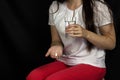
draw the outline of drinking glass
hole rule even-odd
[[[65,17],[64,22],[65,20],[65,29],[66,29],[68,25],[72,24],[76,24],[76,17]],[[68,34],[65,33],[65,37],[68,37]]]

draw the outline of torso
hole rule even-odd
[[[68,65],[75,65],[83,63],[88,64],[89,64],[99,67],[105,67],[104,58],[105,60],[105,54],[104,50],[96,48],[96,47],[91,50],[90,52],[88,51],[87,50],[86,45],[87,47],[86,42],[87,41],[83,38],[73,38],[69,36],[66,37],[65,30],[65,25],[66,27],[65,21],[65,17],[69,18],[73,16],[73,10],[69,10],[71,9],[67,8],[65,2],[64,4],[60,4],[60,6],[58,12],[55,13],[53,17],[54,17],[54,21],[56,28],[57,29],[60,36],[63,42],[64,46],[64,52],[62,57],[57,60],[59,60],[67,64]],[[82,16],[82,5],[80,6],[76,9],[75,10],[76,24],[78,24],[82,26],[84,29],[85,27],[85,26]]]

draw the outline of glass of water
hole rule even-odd
[[[76,24],[76,17],[65,17],[64,22],[65,20],[65,30],[68,26],[68,25],[72,24]],[[68,37],[68,34],[65,33],[65,37]]]

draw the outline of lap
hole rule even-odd
[[[68,68],[57,72],[49,76],[46,80],[102,80],[103,76],[104,78],[105,73],[105,69],[103,68],[99,68],[89,65],[83,64],[81,64],[76,66],[70,67]]]
[[[26,80],[102,80],[102,79],[105,75],[105,70],[104,68],[100,68],[85,64],[82,64],[70,67],[71,66],[68,66],[61,62],[57,61],[50,63],[39,67],[31,71],[29,75],[27,76]]]
[[[52,62],[48,64],[46,64],[37,68],[36,68],[29,73],[26,78],[26,80],[42,80],[48,76],[60,70],[62,70],[68,67],[63,63],[58,61],[54,61],[56,62]]]

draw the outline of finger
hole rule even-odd
[[[74,27],[73,30],[76,31],[80,31],[83,30],[79,27]]]
[[[59,54],[56,52],[51,55],[52,58],[57,58],[55,59],[59,58]]]
[[[47,52],[45,56],[46,57],[48,57],[49,56],[49,52]]]
[[[55,58],[55,52],[51,52],[50,56],[51,58]]]
[[[77,26],[72,26],[74,27],[66,28],[67,33],[69,31],[81,31],[83,29],[81,27]]]
[[[57,53],[55,53],[55,58],[57,59],[61,56],[59,52],[59,54]]]
[[[75,32],[72,30],[67,32],[69,34],[73,34]]]
[[[54,55],[55,55],[56,58],[58,55],[58,53],[56,51]]]
[[[46,57],[48,57],[50,55],[50,51],[49,49],[45,56]]]
[[[82,34],[80,33],[75,33],[70,36],[74,37],[82,37]]]
[[[69,31],[70,31],[74,29],[74,27],[68,27],[64,30]]]
[[[75,35],[82,35],[82,32],[80,31],[74,31],[73,34],[73,35],[77,36]]]
[[[82,34],[79,32],[74,32],[67,35],[70,35],[68,36],[75,37],[82,37]]]
[[[83,36],[79,35],[73,35],[70,37],[79,37],[79,38]]]
[[[81,27],[79,25],[75,24],[71,24],[68,26],[73,27]]]
[[[82,34],[82,32],[80,31],[74,31],[73,34],[76,35]]]

